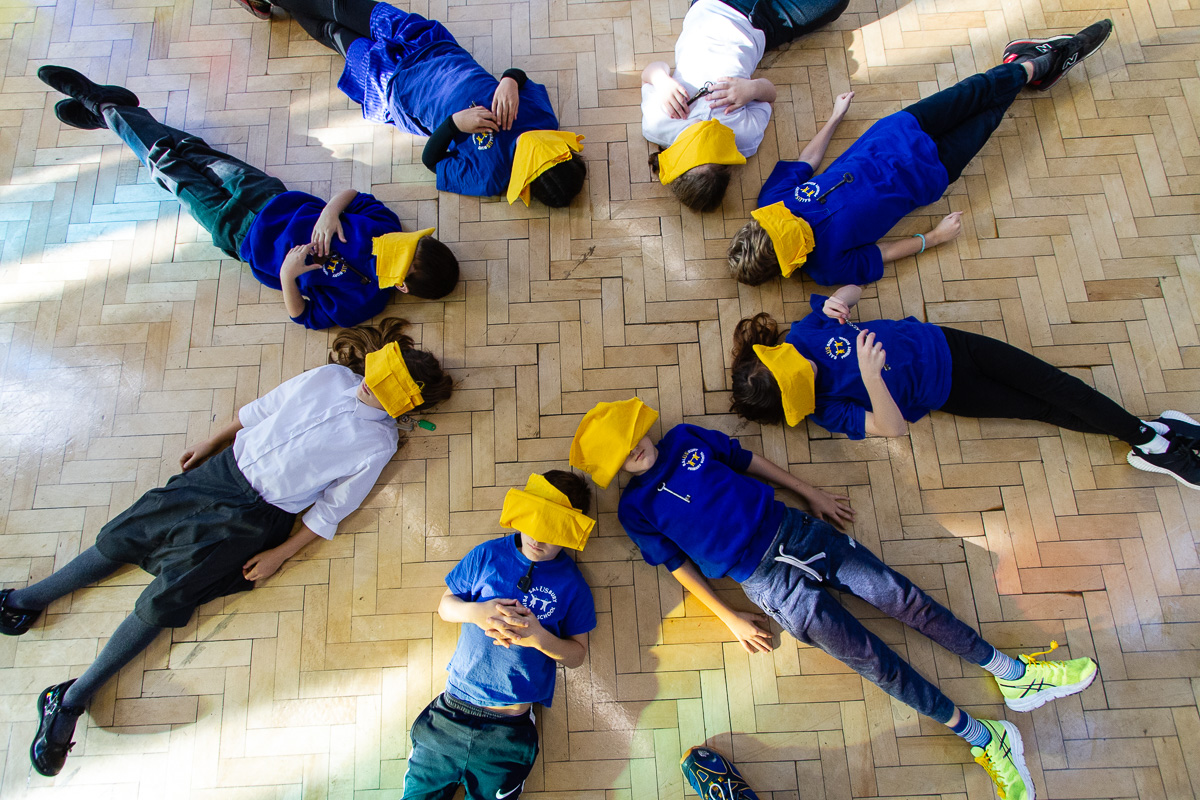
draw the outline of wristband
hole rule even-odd
[[[926,250],[926,239],[923,234],[917,233],[918,234],[913,234],[913,238],[921,238],[921,248],[919,252],[918,250],[918,255],[922,253]]]

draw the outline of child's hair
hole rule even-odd
[[[402,318],[388,317],[375,324],[365,324],[341,330],[333,340],[329,361],[348,368],[360,376],[365,374],[365,356],[395,341],[399,345],[403,359],[414,381],[423,385],[421,392],[425,402],[415,407],[413,411],[425,410],[449,398],[453,388],[453,382],[450,376],[444,373],[438,360],[430,353],[415,348],[413,339],[402,331],[410,324]]]
[[[457,259],[448,246],[431,236],[425,236],[418,241],[411,266],[404,282],[405,286],[412,295],[426,299],[439,299],[450,293],[457,284],[459,277],[459,267]]]
[[[730,165],[702,164],[686,171],[668,185],[678,200],[688,208],[698,212],[709,212],[719,208],[731,178],[732,170]],[[649,166],[656,176],[659,172],[659,152],[649,155]]]
[[[757,220],[752,219],[735,233],[728,248],[727,255],[731,274],[738,282],[753,286],[761,285],[772,278],[780,276],[781,272],[770,236]]]
[[[586,163],[578,153],[572,153],[571,158],[548,169],[532,181],[529,186],[531,195],[549,207],[557,208],[566,207],[582,189],[587,172]]]
[[[553,486],[565,494],[573,507],[587,515],[590,507],[591,493],[588,484],[583,478],[571,472],[560,470],[550,470],[543,473],[543,477]]]
[[[751,421],[770,424],[784,421],[784,413],[781,391],[775,378],[753,350],[753,345],[775,346],[779,335],[777,323],[768,313],[762,312],[751,318],[742,319],[735,328],[732,355],[732,396],[730,409],[739,416]]]

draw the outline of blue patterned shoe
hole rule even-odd
[[[680,767],[693,789],[705,800],[758,800],[758,796],[750,788],[734,765],[717,752],[703,747],[692,747],[681,760]]]

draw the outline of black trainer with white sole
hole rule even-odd
[[[1167,475],[1172,477],[1182,484],[1194,489],[1200,489],[1200,460],[1184,441],[1173,441],[1166,452],[1160,454],[1146,453],[1134,447],[1127,456],[1127,463],[1140,470]]]
[[[1182,412],[1171,410],[1163,412],[1155,421],[1166,426],[1170,432],[1166,435],[1169,439],[1185,441],[1190,449],[1195,450],[1200,447],[1200,423]]]

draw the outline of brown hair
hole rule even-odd
[[[778,325],[768,313],[762,312],[751,318],[742,319],[735,328],[732,355],[732,396],[730,409],[739,416],[751,421],[770,424],[779,423],[785,419],[781,391],[775,378],[753,350],[753,345],[775,346],[779,337]]]
[[[771,237],[757,220],[752,219],[736,232],[730,243],[727,254],[731,274],[738,282],[753,286],[758,286],[773,278],[782,275]]]
[[[411,266],[404,282],[405,286],[412,295],[426,299],[439,299],[450,293],[458,282],[459,276],[459,267],[457,259],[451,250],[445,244],[431,236],[425,236],[418,241]]]
[[[365,374],[365,355],[380,349],[394,341],[399,345],[404,361],[414,381],[423,384],[422,393],[425,402],[415,407],[413,411],[425,410],[449,398],[453,388],[453,382],[450,376],[444,373],[438,360],[430,353],[415,348],[414,340],[402,331],[410,324],[402,318],[388,317],[375,324],[365,324],[342,330],[336,335],[331,346],[329,362],[345,366],[360,376]]]
[[[543,477],[553,486],[566,495],[569,501],[574,508],[585,514],[589,513],[591,494],[588,483],[582,478],[574,473],[562,470],[550,470],[543,473]]]
[[[697,212],[709,212],[719,208],[731,178],[732,170],[729,165],[709,164],[702,164],[688,170],[669,184],[670,190],[683,205]],[[650,154],[648,164],[655,175],[659,175],[659,152]]]

